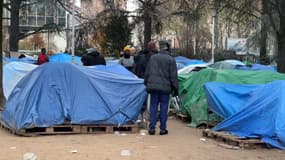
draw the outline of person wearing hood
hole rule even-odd
[[[41,52],[38,57],[37,62],[38,66],[39,65],[49,62],[49,59],[47,55],[46,54],[46,50],[47,49],[43,48],[42,47]]]
[[[145,83],[147,92],[150,93],[151,98],[150,103],[150,115],[149,134],[154,136],[156,127],[157,117],[158,105],[160,105],[160,112],[159,116],[160,122],[160,135],[164,135],[168,134],[167,125],[167,118],[170,95],[177,96],[178,94],[178,88],[177,69],[175,59],[169,54],[170,46],[167,41],[160,41],[159,43],[160,51],[156,54],[152,55],[149,60],[145,73],[144,82]]]
[[[106,65],[106,62],[103,56],[101,55],[100,54],[97,50],[96,48],[90,48],[88,49],[87,50],[87,54],[83,55],[81,59],[82,62],[84,66],[102,65]]]
[[[119,63],[120,64],[130,71],[132,72],[133,70],[134,62],[134,58],[132,54],[131,55],[131,50],[132,50],[130,46],[129,45],[125,47],[124,46],[123,52],[124,50],[123,56],[120,58]]]
[[[152,55],[157,53],[158,52],[156,42],[154,41],[150,41],[147,46],[147,49],[145,50],[140,51],[138,55],[134,58],[135,63],[134,68],[134,72],[138,77],[143,79],[145,74],[146,67],[149,60]]]

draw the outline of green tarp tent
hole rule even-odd
[[[203,86],[205,83],[215,81],[219,82],[223,82],[237,84],[263,84],[277,80],[285,80],[285,74],[281,74],[276,72],[268,71],[254,71],[232,70],[220,70],[209,68],[210,69],[205,69],[198,72],[187,74],[180,74],[178,80],[179,78],[179,93],[181,101],[180,108],[180,113],[186,114],[190,116],[192,120],[190,126],[195,127],[201,124],[208,122],[219,121],[219,119],[215,114],[210,114],[208,118],[207,109],[207,101],[205,96],[205,92]]]

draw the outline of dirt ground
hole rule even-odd
[[[37,155],[38,160],[285,160],[285,152],[277,149],[258,149],[246,150],[242,149],[236,150],[227,149],[219,146],[216,141],[208,139],[205,141],[201,141],[202,130],[190,128],[178,120],[171,119],[168,121],[169,135],[163,136],[157,135],[151,136],[147,135],[145,136],[138,134],[120,134],[104,134],[82,135],[64,135],[50,136],[28,137],[19,137],[11,134],[4,129],[0,129],[0,135],[1,139],[0,144],[0,160],[21,160],[26,152],[31,152]],[[128,156],[121,156],[122,150],[128,150],[131,154]],[[76,153],[72,153],[72,151],[77,151]]]

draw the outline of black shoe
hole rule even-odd
[[[149,135],[154,135],[155,134],[155,130],[153,129],[151,129],[148,131]]]
[[[161,130],[160,133],[160,135],[167,135],[168,134],[168,130]]]

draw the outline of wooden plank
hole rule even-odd
[[[262,148],[266,146],[264,142],[263,142],[259,139],[251,139],[238,137],[232,134],[231,134],[224,132],[220,132],[212,131],[208,129],[204,129],[206,130],[203,130],[202,135],[205,137],[213,139],[219,142],[222,142],[229,145],[237,146],[241,148],[248,149]]]
[[[180,114],[182,113],[177,113],[176,115],[177,119],[178,119],[184,122],[190,122],[191,120],[191,119],[188,115]]]
[[[105,125],[97,124],[99,125],[94,124],[90,125],[86,124],[82,125],[73,125],[69,123],[65,123],[61,125],[52,126],[48,127],[37,127],[26,129],[22,129],[17,131],[12,129],[10,129],[1,124],[1,128],[5,129],[13,134],[24,136],[28,136],[47,135],[68,134],[85,134],[110,133],[114,133],[114,131],[120,131],[130,133],[138,133],[138,128],[137,124],[129,124],[120,126],[114,125]]]

